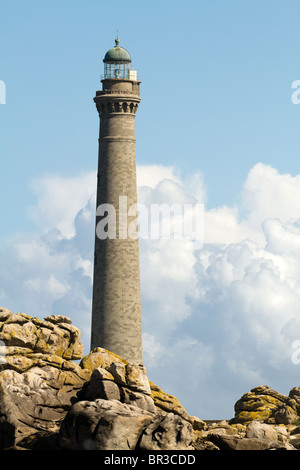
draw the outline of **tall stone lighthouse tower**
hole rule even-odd
[[[129,225],[138,219],[134,209],[137,199],[135,140],[135,116],[140,100],[139,83],[136,71],[132,69],[130,53],[119,45],[119,39],[115,39],[115,46],[106,53],[104,60],[104,76],[102,80],[102,90],[97,91],[94,99],[100,118],[99,152],[98,171],[95,249],[91,343],[91,348],[103,347],[131,362],[142,363],[142,339],[139,258],[139,248],[138,237],[128,233]],[[105,225],[106,232],[102,233]]]

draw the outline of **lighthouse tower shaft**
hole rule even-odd
[[[128,229],[132,221],[137,221],[137,214],[133,211],[137,198],[135,139],[135,116],[140,100],[140,94],[139,90],[140,82],[126,78],[109,78],[102,80],[103,86],[94,99],[100,118],[99,150],[97,192],[97,214],[108,215],[106,211],[98,208],[114,207],[115,213],[115,220],[108,218],[107,237],[102,233],[97,232],[97,225],[101,220],[101,216],[96,216],[96,227],[92,318],[91,348],[103,347],[131,362],[142,363],[142,337],[139,258],[139,245],[138,238],[128,234]],[[109,223],[113,224],[113,230],[109,227]]]

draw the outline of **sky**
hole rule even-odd
[[[81,330],[85,354],[89,354],[99,119],[93,100],[96,90],[100,89],[104,54],[113,46],[117,31],[121,45],[128,50],[141,81],[141,101],[136,117],[136,149],[139,203],[150,204],[154,202],[181,203],[191,201],[204,204],[204,243],[202,249],[191,251],[175,240],[140,240],[140,255],[144,360],[149,379],[179,399],[189,413],[203,419],[231,419],[234,415],[234,403],[254,386],[267,385],[283,394],[299,384],[300,298],[300,95],[299,24],[300,6],[297,0],[185,0],[122,1],[106,2],[99,0],[0,0],[0,147],[1,169],[0,200],[0,304],[13,311],[43,318],[50,314],[68,315]]]

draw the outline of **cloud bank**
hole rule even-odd
[[[184,240],[140,240],[141,283],[143,322],[144,361],[150,378],[168,392],[177,396],[190,413],[203,419],[232,418],[234,401],[253,387],[264,383],[285,394],[297,383],[299,365],[292,362],[293,342],[300,338],[300,175],[281,174],[270,166],[259,163],[250,170],[245,181],[239,204],[234,207],[223,206],[204,211],[204,244],[201,250],[187,250]],[[68,179],[55,176],[44,177],[33,184],[37,203],[27,211],[38,227],[41,236],[27,240],[15,238],[5,253],[1,253],[0,278],[0,303],[15,312],[20,311],[41,317],[54,313],[68,315],[81,329],[86,355],[89,351],[90,334],[96,175],[91,173]],[[153,203],[206,203],[206,192],[202,174],[194,174],[184,179],[174,168],[161,166],[138,166],[139,202],[148,206]]]

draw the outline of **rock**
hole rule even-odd
[[[79,365],[71,360],[81,358],[83,349],[80,339],[80,332],[65,315],[51,315],[43,321],[25,314],[15,314],[1,306],[0,311],[0,449],[21,450],[95,449],[100,450],[149,450],[153,451],[174,450],[300,450],[300,428],[299,424],[300,401],[300,387],[294,387],[286,397],[267,386],[260,386],[243,395],[235,405],[235,417],[229,421],[204,421],[194,416],[190,416],[177,399],[149,381],[144,365],[129,363],[118,356],[102,348],[97,348],[83,358]]]
[[[217,446],[210,441],[207,440],[203,438],[197,437],[193,442],[192,444],[194,449],[198,451],[205,450],[220,450]]]
[[[239,434],[238,429],[233,426],[230,426],[225,420],[219,422],[213,423],[209,426],[209,434],[231,434],[229,435],[235,434]]]
[[[229,424],[229,422],[207,423],[207,429],[202,431],[194,431],[193,447],[197,450],[295,450],[296,446],[293,446],[288,437],[289,435],[287,428],[282,425],[267,425],[263,423],[254,421],[246,426],[241,424]],[[295,442],[298,436],[295,435]]]
[[[290,433],[287,426],[283,425],[277,425],[273,426],[276,431],[278,436],[278,440],[282,442],[287,442],[287,441],[289,437]]]
[[[97,399],[93,402],[85,401],[81,401],[73,405],[62,425],[59,438],[60,447],[64,449],[73,450],[134,450],[143,431],[151,422],[153,418],[153,414],[132,406],[123,404],[116,400],[109,400]]]
[[[300,448],[300,435],[299,437],[295,437],[291,439],[290,438],[289,444],[292,445],[295,449],[299,450]]]
[[[89,372],[70,360],[81,358],[83,350],[83,346],[80,341],[80,330],[72,325],[71,320],[64,316],[50,316],[44,321],[22,314],[15,314],[2,307],[0,311],[0,339],[5,345],[1,350],[0,373],[0,448],[15,447],[33,448],[38,440],[48,444],[58,432],[61,424],[73,401],[77,399],[77,395],[90,376]]]
[[[80,363],[81,368],[89,370],[91,374],[96,368],[100,367],[104,369],[108,368],[111,364],[118,361],[124,364],[128,364],[128,362],[117,355],[109,351],[99,347],[92,350],[87,356],[83,357]]]
[[[267,450],[298,450],[290,443],[284,443],[279,441],[275,441],[273,442],[272,442]]]
[[[149,381],[151,389],[151,396],[153,399],[156,407],[160,410],[164,411],[171,412],[180,416],[187,421],[191,422],[194,420],[188,414],[177,398],[173,396],[168,394],[162,390],[156,385],[153,382]]]
[[[0,322],[2,322],[6,320],[9,316],[13,315],[13,313],[11,311],[4,307],[0,307]]]
[[[124,403],[133,405],[152,412],[159,411],[171,412],[180,416],[189,422],[193,422],[193,420],[175,397],[164,392],[156,385],[147,379],[145,366],[129,363],[118,356],[102,348],[95,348],[89,355],[82,359],[80,366],[92,372],[90,383],[86,388],[88,395],[83,394],[81,399],[91,399],[93,395],[96,398],[108,398],[110,395],[104,395],[99,391],[103,389],[103,385],[99,386],[98,391],[91,394],[91,387],[96,390],[97,386],[91,384],[95,380],[103,381],[105,380],[113,380],[120,390],[120,400]]]
[[[101,348],[96,348],[78,364],[71,361],[81,357],[83,349],[80,340],[80,330],[74,326],[69,318],[61,315],[47,316],[44,321],[24,314],[14,314],[6,308],[0,308],[0,338],[5,344],[0,353],[0,449],[57,449],[60,435],[63,448],[80,448],[107,448],[111,445],[118,449],[134,449],[148,425],[152,424],[143,438],[143,447],[170,448],[174,445],[179,449],[185,449],[192,440],[192,425],[184,419],[190,417],[175,398],[154,387],[160,403],[165,403],[166,413],[157,407],[152,396],[153,392],[146,374],[146,370],[143,365],[131,364],[114,354]],[[98,437],[94,442],[91,437],[94,433],[93,423],[97,423]],[[74,428],[70,429],[70,422]],[[68,430],[65,434],[61,430]]]
[[[119,361],[117,361],[110,364],[111,365],[105,369],[111,373],[116,383],[122,386],[128,387],[145,394],[150,395],[151,393],[150,385],[146,375],[146,371],[145,367],[141,365],[131,364],[125,364]]]
[[[296,401],[273,390],[267,386],[260,386],[253,389],[249,392],[243,395],[235,404],[235,417],[231,421],[231,423],[247,423],[254,420],[272,424],[288,424],[293,422],[297,417],[297,408]]]
[[[278,438],[278,434],[275,428],[270,425],[256,421],[252,421],[248,426],[247,428],[246,435],[247,438],[268,439],[272,441],[276,441]]]
[[[139,392],[149,395],[151,394],[151,390],[150,386],[149,381],[146,375],[146,368],[142,365],[130,364],[130,363],[125,366],[126,374],[126,385],[130,388]]]
[[[90,355],[81,361],[81,366],[86,367],[90,372],[95,368],[91,374],[89,381],[85,384],[79,397],[80,401],[71,408],[61,428],[60,440],[62,448],[81,449],[86,448],[102,450],[108,449],[112,450],[137,449],[135,448],[156,450],[175,449],[188,449],[193,439],[192,426],[184,417],[188,417],[187,413],[177,400],[161,391],[157,386],[154,387],[161,402],[165,401],[168,412],[162,410],[156,405],[147,375],[144,366],[130,363],[102,348],[96,348]],[[172,413],[171,409],[178,413]]]
[[[194,431],[200,431],[205,429],[207,425],[206,425],[205,421],[203,421],[197,417],[193,416],[191,416],[190,415],[189,420],[191,423]]]
[[[34,353],[40,353],[57,355],[69,360],[81,359],[83,354],[83,346],[80,339],[81,335],[80,331],[77,327],[73,326],[71,320],[64,316],[54,315],[47,317],[44,322],[37,318],[26,315],[22,313],[14,314],[2,306],[0,309],[0,339],[4,344],[6,348],[24,348]],[[9,349],[7,354],[11,353],[13,349]]]
[[[129,404],[150,412],[155,413],[157,412],[157,408],[155,406],[153,399],[149,396],[145,394],[123,387],[122,386],[121,393],[121,401],[124,403]]]
[[[289,393],[289,397],[294,400],[295,400],[296,404],[297,414],[300,415],[300,387],[295,387],[291,389]]]
[[[72,325],[72,320],[66,316],[58,315],[52,315],[44,318],[45,321],[49,321],[56,324],[65,324]]]
[[[212,433],[208,435],[208,440],[212,443],[220,450],[236,450],[237,448],[238,443],[241,438],[234,436],[229,436],[225,434],[218,434]]]
[[[287,448],[285,444],[280,442],[272,441],[266,438],[243,438],[235,436],[231,436],[224,434],[215,434],[210,436],[210,441],[220,450],[232,450],[239,451],[243,450],[248,451],[252,450],[256,451],[263,450],[280,449]],[[291,448],[288,450],[292,450]]]
[[[87,378],[84,372],[77,364],[68,365],[63,359],[60,369],[56,364],[60,361],[54,361],[55,366],[49,365],[49,356],[44,362],[42,357],[39,357],[39,365],[31,368],[27,371],[20,373],[14,370],[6,369],[0,373],[0,437],[0,448],[4,449],[13,445],[24,447],[28,446],[32,441],[32,436],[39,437],[58,433],[60,426],[76,395],[81,389]]]
[[[290,436],[293,436],[294,438],[295,435],[299,435],[298,437],[300,437],[300,427],[299,425],[297,425],[293,426],[290,430]]]
[[[99,398],[110,400],[116,399],[120,401],[121,397],[119,386],[115,383],[112,375],[104,369],[99,366],[92,374],[89,381],[85,386],[81,394],[81,398],[86,400],[93,401]]]
[[[144,450],[192,450],[191,444],[192,442],[192,425],[179,416],[172,413],[158,412],[152,422],[143,432],[140,440],[139,449]]]
[[[59,441],[61,448],[75,450],[159,450],[164,449],[187,450],[192,440],[192,428],[190,424],[173,414],[164,413],[154,414],[131,405],[123,404],[116,400],[109,400],[97,399],[93,402],[81,401],[72,406],[61,427]]]
[[[247,424],[234,423],[232,424],[228,421],[213,422],[207,421],[205,430],[193,430],[194,437],[192,445],[197,450],[295,450],[299,447],[300,427],[293,425],[288,425],[266,424],[261,422],[253,421]]]
[[[281,424],[285,424],[285,425],[293,423],[297,418],[297,413],[295,409],[289,406],[282,406],[277,409],[273,414],[273,418],[274,418],[276,423]]]
[[[146,374],[142,380],[141,378],[141,374],[138,374],[138,380],[137,384],[132,381],[132,376],[128,382],[125,373],[121,381],[117,375],[117,381],[116,383],[115,378],[108,370],[98,367],[92,374],[89,380],[83,389],[80,398],[84,400],[88,400],[92,401],[98,398],[110,400],[118,400],[124,403],[129,404],[148,411],[155,413],[156,409],[153,399],[149,396],[148,392],[149,384],[147,388],[145,384],[147,379]],[[145,374],[146,370],[144,369],[139,371]],[[111,370],[116,368],[109,366],[110,371]],[[145,390],[145,392],[141,392],[137,390]]]
[[[221,428],[215,428],[213,429],[209,432],[208,437],[209,439],[215,435],[228,435],[227,431],[225,430],[227,429]]]
[[[284,444],[276,442],[275,443],[268,439],[264,438],[243,438],[245,439],[240,439],[240,440],[237,445],[235,450],[242,451],[240,450],[251,451],[256,451],[263,450],[261,451],[267,450],[283,448]]]

